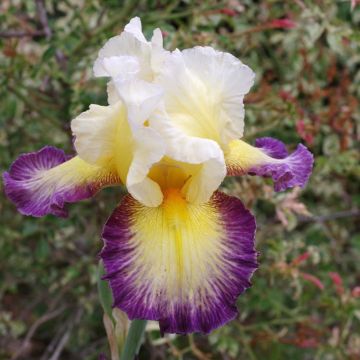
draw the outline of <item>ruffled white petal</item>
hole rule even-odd
[[[180,52],[175,51],[167,58],[162,71],[156,81],[164,88],[166,110],[175,124],[188,135],[212,139],[225,148],[230,141],[243,136],[244,118],[244,112],[243,101],[244,95],[248,92],[254,81],[254,74],[251,69],[229,54],[217,51],[209,47],[197,47]]]
[[[141,41],[131,33],[127,32],[120,33],[120,35],[110,38],[99,52],[98,57],[95,62],[94,69],[94,76],[107,76],[112,77],[115,71],[119,75],[125,78],[122,80],[127,80],[134,71],[133,60],[129,60],[129,58],[133,58],[138,63],[139,71],[135,74],[139,77],[146,80],[151,80],[153,76],[150,62],[151,58],[151,47],[149,43]],[[112,63],[107,63],[107,68],[104,63],[107,58],[120,57],[124,60],[127,56],[127,61],[122,61],[118,60],[116,64]],[[110,65],[116,65],[114,69],[110,68]],[[131,73],[127,75],[127,69]]]
[[[97,162],[113,156],[117,165],[121,180],[125,178],[127,187],[132,196],[147,206],[157,206],[163,201],[162,188],[148,172],[169,160],[175,162],[172,166],[183,168],[180,172],[186,175],[178,182],[186,199],[192,203],[205,203],[220,185],[226,174],[226,169],[223,152],[230,141],[242,136],[244,123],[243,99],[253,83],[254,75],[252,71],[232,55],[220,52],[208,47],[198,47],[181,52],[177,50],[171,54],[163,49],[163,41],[161,31],[156,29],[150,42],[146,40],[142,32],[140,18],[133,18],[122,34],[109,40],[101,50],[94,67],[95,75],[111,77],[107,90],[110,108],[116,107],[120,102],[120,121],[111,111],[103,116],[97,115],[96,108],[91,109],[91,116],[82,116],[74,120],[73,129],[77,138],[75,144],[81,156],[88,161]],[[172,177],[177,172],[170,171]]]
[[[163,49],[163,41],[161,31],[156,29],[150,42],[147,41],[142,32],[141,20],[136,16],[125,27],[123,32],[119,35],[109,39],[99,53],[94,65],[93,71],[95,76],[106,76],[116,78],[121,81],[127,81],[135,77],[148,81],[152,81],[159,70],[168,52]]]
[[[72,121],[71,126],[75,139],[74,145],[79,156],[84,160],[92,164],[96,164],[114,156],[114,147],[117,142],[117,135],[119,124],[120,122],[124,122],[124,112],[122,102],[118,102],[111,106],[90,105],[89,110],[82,113]],[[123,136],[126,137],[129,133],[129,132]]]
[[[126,106],[129,120],[139,125],[143,124],[155,110],[159,105],[159,103],[163,95],[163,91],[160,86],[140,80],[125,81],[119,81],[115,80],[114,83],[118,94],[121,98]]]

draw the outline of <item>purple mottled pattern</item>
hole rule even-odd
[[[48,214],[52,214],[61,217],[66,217],[68,212],[64,208],[65,202],[73,202],[90,197],[92,193],[89,187],[83,186],[75,186],[57,187],[55,184],[42,181],[42,175],[47,171],[69,160],[69,156],[65,155],[64,151],[51,146],[47,146],[38,151],[20,155],[18,159],[11,165],[9,172],[5,172],[3,176],[5,188],[5,192],[8,197],[17,207],[19,212],[25,215],[31,215],[36,217],[40,217]]]
[[[209,264],[208,275],[203,281],[210,284],[211,292],[204,287],[201,292],[195,293],[195,299],[183,289],[183,299],[168,298],[165,288],[156,294],[156,301],[148,301],[151,290],[151,283],[141,281],[136,275],[141,271],[134,271],[133,264],[136,254],[136,247],[131,240],[134,235],[132,226],[136,220],[136,214],[141,205],[130,196],[125,197],[122,202],[115,210],[105,225],[103,233],[104,247],[101,254],[106,271],[105,279],[109,281],[114,297],[114,305],[125,311],[130,319],[143,319],[159,321],[161,333],[174,333],[185,334],[195,332],[207,333],[235,318],[238,313],[236,302],[238,296],[251,286],[250,279],[257,266],[257,253],[254,247],[256,225],[254,217],[237,198],[228,196],[220,192],[216,192],[208,204],[198,206],[207,206],[220,215],[218,224],[222,229],[221,240],[223,244],[222,264],[226,264],[221,276]],[[159,275],[159,279],[168,275],[164,273]],[[154,253],[161,250],[154,248]],[[137,286],[140,280],[143,285]]]
[[[271,177],[274,181],[274,187],[275,191],[282,191],[295,186],[304,187],[306,184],[311,174],[314,160],[310,151],[303,145],[299,144],[294,152],[289,155],[286,149],[285,144],[278,140],[267,137],[256,139],[256,146],[269,156],[275,160],[249,169],[248,173],[252,175],[257,175],[267,177]]]

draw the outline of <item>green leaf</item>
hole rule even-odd
[[[55,56],[56,48],[52,46],[49,46],[45,51],[42,56],[42,61],[44,61],[44,62],[48,61]]]
[[[35,251],[36,256],[39,260],[43,260],[46,259],[49,253],[49,245],[47,240],[45,239],[40,239],[40,240],[37,244]]]
[[[127,338],[126,339],[125,345],[120,358],[122,360],[133,360],[137,354],[140,348],[142,342],[145,329],[147,321],[146,320],[134,319],[131,323]]]
[[[113,318],[112,311],[113,297],[107,281],[102,280],[102,277],[105,273],[103,265],[101,261],[100,260],[98,267],[98,274],[97,279],[98,291],[100,299],[101,304],[105,313],[109,316],[111,320],[115,323],[115,319]]]

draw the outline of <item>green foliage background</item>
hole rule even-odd
[[[274,136],[284,141],[292,150],[300,140],[315,154],[315,169],[308,185],[304,190],[275,194],[269,181],[253,177],[233,178],[224,184],[224,190],[239,197],[255,213],[258,225],[257,247],[260,252],[260,268],[253,277],[253,286],[239,300],[240,318],[207,336],[160,336],[155,325],[148,329],[139,359],[336,359],[360,359],[360,275],[359,193],[360,171],[359,161],[360,29],[360,4],[351,9],[350,1],[308,0],[286,1],[239,1],[143,0],[137,1],[61,0],[57,1],[3,0],[0,5],[0,136],[1,172],[5,171],[20,153],[34,151],[49,143],[73,153],[69,121],[92,103],[106,104],[105,80],[93,78],[91,70],[97,52],[108,38],[119,33],[131,17],[140,15],[147,36],[157,26],[164,31],[166,48],[171,49],[207,45],[233,53],[256,72],[256,84],[246,99],[246,140],[251,142],[258,136]],[[109,353],[96,286],[98,254],[102,246],[100,235],[103,224],[124,193],[124,189],[107,189],[91,200],[70,206],[70,217],[64,220],[49,216],[39,219],[21,216],[1,191],[0,250],[0,359],[97,359],[101,353]],[[281,29],[275,19],[291,19]]]

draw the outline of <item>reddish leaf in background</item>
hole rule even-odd
[[[272,28],[289,29],[296,27],[296,22],[288,18],[284,18],[282,19],[275,19],[271,21],[268,25]]]
[[[340,295],[342,295],[344,292],[345,291],[343,286],[343,282],[341,276],[336,272],[330,272],[329,275],[333,282],[335,286],[336,290],[336,292]]]
[[[307,144],[312,145],[314,141],[314,138],[312,134],[307,131],[307,128],[303,119],[301,119],[296,122],[296,130],[299,135]]]
[[[308,252],[306,252],[293,259],[291,265],[293,266],[297,266],[301,263],[305,261],[310,257],[310,253]]]
[[[313,275],[307,273],[301,272],[300,271],[300,276],[305,280],[309,281],[321,290],[325,289],[323,284],[320,280],[320,279]]]
[[[297,330],[295,334],[289,337],[281,340],[283,343],[292,344],[300,348],[315,348],[319,346],[321,342],[322,332],[304,323],[300,323]]]
[[[220,13],[233,17],[237,15],[237,13],[234,9],[228,8],[221,8],[223,9],[219,9],[219,13]]]
[[[354,298],[360,297],[360,286],[356,286],[355,289],[354,287],[351,293],[352,297],[356,297]]]
[[[351,10],[353,11],[355,9],[356,5],[360,3],[360,1],[358,0],[351,0]]]

